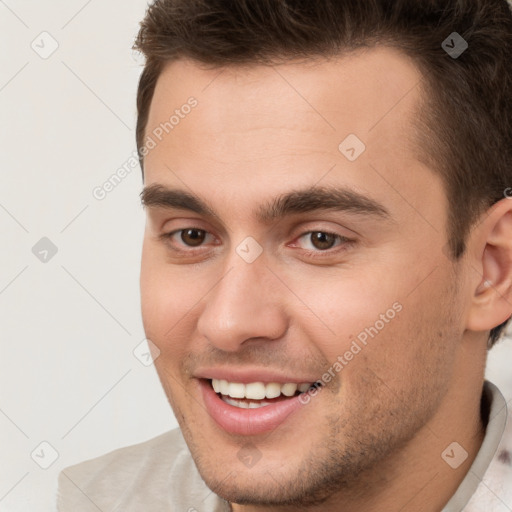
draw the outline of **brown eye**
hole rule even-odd
[[[195,247],[200,245],[204,240],[206,235],[206,231],[200,229],[194,228],[187,229],[181,230],[181,239],[186,245]]]
[[[317,249],[322,250],[326,250],[332,248],[334,245],[338,236],[334,234],[323,232],[311,232],[310,237],[311,242],[313,246]]]

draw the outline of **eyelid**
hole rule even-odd
[[[302,232],[292,240],[297,240],[313,233],[322,233],[334,236],[339,240],[339,244],[327,249],[301,249],[301,255],[310,259],[315,259],[319,260],[335,256],[346,251],[352,247],[356,242],[355,238],[350,238],[335,232],[331,230],[319,228],[314,228]],[[187,230],[192,229],[203,231],[215,239],[217,239],[212,233],[205,229],[193,225],[189,225],[172,231],[163,233],[159,235],[159,239],[167,243],[172,240],[175,235]],[[175,245],[172,249],[177,253],[188,255],[192,257],[197,253],[205,250],[205,245],[193,246],[188,246],[181,242],[178,249]],[[290,242],[287,246],[289,248]],[[217,242],[215,245],[219,245]]]
[[[294,241],[302,238],[313,233],[318,233],[318,232],[334,236],[339,242],[339,243],[327,249],[301,249],[302,255],[308,258],[317,259],[327,258],[339,255],[339,254],[344,252],[351,248],[356,242],[355,238],[350,238],[335,232],[323,229],[311,229],[302,233],[294,238]],[[292,247],[298,244],[296,243]]]
[[[349,238],[334,232],[323,230],[315,229],[317,230],[311,230],[304,232],[294,239],[297,240],[312,234],[313,233],[322,233],[333,236],[334,237],[342,242],[345,241],[350,241],[350,239]],[[323,251],[321,250],[317,250],[320,252],[326,252],[330,250],[331,249],[327,249]]]
[[[172,241],[175,235],[190,229],[194,229],[205,232],[207,237],[209,235],[215,239],[215,236],[207,230],[196,226],[191,225],[186,227],[185,227],[162,233],[157,237],[162,241],[167,242]],[[186,248],[184,249],[175,249],[176,251],[187,252],[194,252],[194,250],[201,250],[205,245],[200,245],[196,247],[192,246],[188,246],[184,243],[180,243],[180,247]]]

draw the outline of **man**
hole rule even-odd
[[[373,511],[512,511],[510,460],[511,422],[502,393],[483,377],[488,350],[499,338],[512,312],[512,177],[512,16],[505,0],[314,0],[159,0],[149,7],[135,46],[147,56],[138,91],[137,143],[144,177],[143,202],[147,216],[141,275],[143,323],[155,357],[155,366],[181,429],[64,470],[60,477],[59,506],[61,511]]]

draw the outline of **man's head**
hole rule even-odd
[[[357,491],[357,479],[378,467],[395,468],[391,460],[449,411],[456,417],[466,398],[480,393],[488,334],[494,343],[512,311],[512,203],[503,196],[512,183],[512,65],[512,17],[505,1],[270,1],[171,0],[157,2],[149,8],[136,44],[148,58],[139,84],[137,142],[144,170],[147,219],[141,277],[143,319],[147,336],[160,350],[155,366],[205,483],[222,496],[236,503],[301,504],[322,502],[336,490]],[[212,377],[234,382],[323,383],[318,394],[297,397],[305,404],[281,419],[236,421],[210,388]],[[261,461],[244,466],[244,454]]]
[[[310,2],[240,0],[236,1],[155,1],[149,8],[135,46],[145,54],[147,62],[141,77],[138,92],[137,145],[143,169],[146,127],[155,85],[166,63],[186,57],[213,67],[233,66],[260,62],[269,64],[294,58],[328,57],[378,45],[395,48],[410,56],[421,73],[418,90],[424,91],[416,114],[411,121],[419,134],[415,147],[418,158],[442,176],[449,203],[448,245],[447,252],[457,258],[464,252],[465,236],[482,211],[501,199],[511,183],[512,151],[512,104],[509,100],[512,88],[510,14],[506,1],[424,1],[420,2],[367,0],[363,2],[329,0]],[[459,59],[448,58],[447,48],[464,42],[447,37],[456,31],[471,42],[471,50]],[[505,327],[501,324],[491,331],[490,346],[498,339]],[[439,43],[444,40],[444,51]]]

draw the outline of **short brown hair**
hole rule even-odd
[[[157,80],[165,63],[181,58],[189,58],[211,66],[227,66],[241,64],[274,64],[291,59],[334,56],[351,50],[379,45],[397,48],[413,59],[422,74],[423,101],[415,115],[415,135],[420,159],[443,178],[449,200],[447,246],[451,258],[457,260],[464,254],[466,237],[471,227],[485,210],[504,197],[504,192],[512,183],[512,15],[507,0],[178,0],[155,0],[148,8],[134,45],[147,58],[138,86],[136,140],[142,172],[144,168],[142,150],[150,105]],[[444,40],[452,47],[454,31],[470,45],[460,56],[449,55]],[[488,346],[492,346],[504,332],[507,321],[491,330]]]

